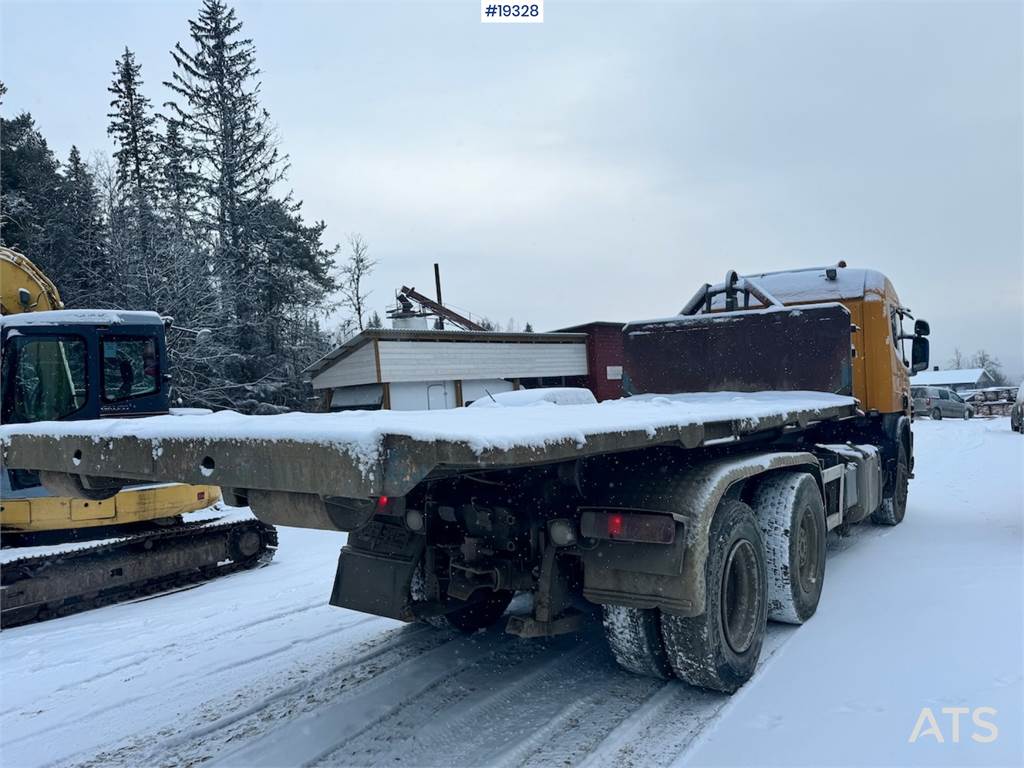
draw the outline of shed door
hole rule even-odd
[[[449,389],[446,383],[428,385],[427,392],[428,410],[437,410],[446,409],[454,407],[454,392],[449,397]]]

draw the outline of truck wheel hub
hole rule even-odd
[[[721,605],[723,627],[726,640],[729,646],[735,653],[742,654],[750,648],[757,634],[758,602],[761,598],[756,555],[753,545],[750,541],[744,539],[734,543],[729,552],[723,573],[723,591]]]

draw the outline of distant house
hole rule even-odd
[[[939,370],[936,366],[933,370],[920,372],[913,376],[911,380],[912,386],[936,386],[945,387],[957,391],[981,389],[995,385],[995,382],[990,374],[983,368]]]

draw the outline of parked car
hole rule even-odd
[[[946,417],[968,419],[973,417],[975,408],[966,402],[955,392],[946,388],[926,386],[912,387],[911,394],[913,401],[913,411],[916,416],[928,416],[936,420],[940,420]]]
[[[1024,435],[1024,381],[1018,389],[1016,398],[1011,410],[1011,429]]]

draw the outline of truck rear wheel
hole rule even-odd
[[[661,626],[668,659],[675,674],[689,684],[704,688],[732,693],[751,677],[756,667],[764,637],[767,616],[766,575],[764,548],[761,533],[753,512],[749,506],[736,500],[728,499],[720,503],[711,524],[705,568],[706,601],[704,614],[693,617],[680,617],[662,612]]]
[[[603,610],[603,622],[604,632],[610,648],[619,666],[632,673],[667,680],[672,673],[663,641],[658,609],[642,609],[622,606],[604,605]]]
[[[810,474],[798,472],[783,472],[769,475],[757,488],[752,505],[757,515],[764,541],[767,576],[768,616],[770,620],[801,625],[815,613],[822,591],[826,554],[826,525],[822,498],[816,481]]]

